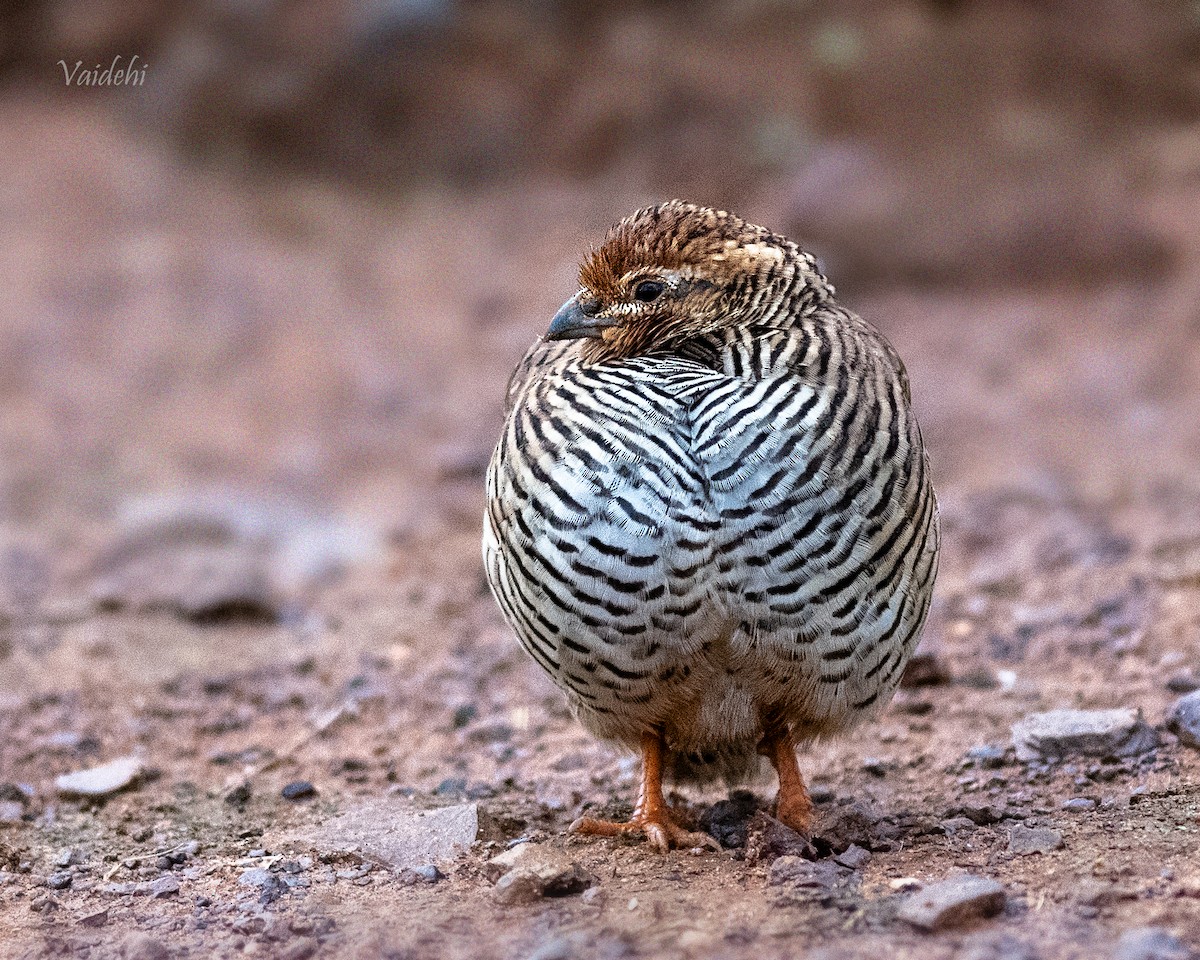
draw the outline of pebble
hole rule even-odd
[[[53,890],[63,890],[69,888],[72,884],[74,878],[72,873],[68,871],[58,871],[49,875],[46,880],[46,886]]]
[[[1003,766],[1005,758],[1005,749],[997,745],[985,744],[972,747],[966,753],[965,758],[975,766],[985,769],[995,769]]]
[[[1190,747],[1200,748],[1200,690],[1180,698],[1174,705],[1167,718],[1168,727],[1177,734],[1181,742]]]
[[[500,878],[492,889],[492,898],[498,903],[508,906],[531,904],[541,899],[543,895],[543,884],[539,877],[532,871],[518,869],[510,871]]]
[[[1062,803],[1062,809],[1074,812],[1088,812],[1096,809],[1097,805],[1096,800],[1085,797],[1075,797],[1067,800]]]
[[[1042,827],[1028,827],[1022,824],[1016,824],[1009,829],[1008,852],[1019,856],[1048,853],[1062,848],[1064,844],[1062,834],[1053,829]]]
[[[856,844],[851,844],[847,849],[834,858],[836,862],[852,870],[859,870],[871,860],[872,854],[867,850]]]
[[[1168,690],[1175,693],[1185,694],[1200,690],[1200,674],[1186,669],[1173,673],[1167,680],[1165,685]]]
[[[569,860],[559,853],[540,844],[526,843],[510,849],[492,858],[487,864],[492,871],[500,869],[527,873],[536,877],[540,885],[540,896],[551,897],[569,896],[581,893],[595,883],[595,878],[577,863]]]
[[[820,889],[825,890],[832,889],[843,876],[843,868],[828,860],[812,861],[790,855],[780,857],[772,863],[767,880],[769,886],[786,886],[796,888]]]
[[[132,756],[119,758],[101,766],[61,775],[56,778],[55,785],[60,794],[73,796],[105,796],[121,790],[131,785],[143,771],[143,763],[140,758]]]
[[[1124,757],[1135,756],[1152,750],[1157,744],[1157,735],[1142,718],[1140,712],[1132,709],[1088,710],[1062,709],[1028,715],[1013,725],[1012,736],[1018,759],[1023,761],[1060,760],[1070,756]]]
[[[758,810],[758,802],[753,793],[743,790],[736,790],[731,792],[728,799],[717,802],[702,815],[700,822],[701,829],[711,835],[725,848],[742,848],[746,846],[750,821]]]
[[[1122,933],[1112,954],[1113,960],[1190,960],[1192,954],[1186,945],[1168,931],[1160,927],[1144,927],[1131,929]]]
[[[309,798],[314,796],[318,793],[315,787],[311,782],[304,780],[300,780],[291,782],[282,788],[281,795],[285,800],[297,800]]]
[[[955,927],[977,918],[994,916],[1004,908],[1006,897],[1005,888],[994,879],[977,875],[963,874],[929,885],[908,897],[898,909],[899,918],[923,930],[935,931]]]

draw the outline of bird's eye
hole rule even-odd
[[[644,302],[651,302],[655,300],[663,293],[665,286],[663,282],[655,280],[644,280],[637,284],[634,291],[634,295],[637,300]]]

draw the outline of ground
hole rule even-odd
[[[797,881],[763,817],[769,781],[728,802],[723,788],[678,797],[685,811],[734,846],[719,852],[656,854],[638,843],[569,838],[565,828],[581,810],[627,811],[636,787],[636,762],[578,728],[559,694],[521,652],[487,592],[478,556],[483,477],[509,369],[571,291],[575,258],[609,221],[646,200],[619,168],[581,192],[567,180],[488,186],[454,197],[432,187],[389,202],[302,178],[187,171],[167,147],[131,131],[118,113],[28,94],[1,102],[4,305],[0,398],[0,957],[542,957],[1094,958],[1111,956],[1123,931],[1155,926],[1200,949],[1200,755],[1165,727],[1168,709],[1200,676],[1200,240],[1200,158],[1172,129],[1145,140],[1138,191],[1120,200],[1130,234],[1105,238],[1085,277],[1061,269],[1014,281],[1011,265],[931,279],[922,269],[888,271],[848,257],[847,302],[882,327],[907,362],[942,504],[944,558],[921,665],[878,722],[800,752],[818,800],[815,857],[848,860],[813,882]],[[1158,745],[1134,756],[1019,761],[1010,728],[1028,714],[1059,707],[1139,709]],[[995,878],[1008,894],[1000,914],[925,933],[896,915],[913,888],[967,872]],[[470,848],[378,857],[368,841],[394,819],[448,806],[479,821]],[[487,863],[520,840],[566,872],[550,890],[509,896],[496,886],[508,868]],[[55,777],[136,755],[144,770],[125,790],[94,800],[63,795]],[[329,841],[328,825],[359,810],[367,825],[358,853]],[[776,226],[774,193],[746,197],[746,215]],[[1023,852],[1022,827],[1040,831],[1042,852]],[[314,788],[288,800],[281,790],[303,780]]]

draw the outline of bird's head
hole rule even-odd
[[[674,200],[641,210],[612,227],[600,246],[589,253],[580,268],[580,290],[558,311],[545,337],[552,340],[588,338],[583,357],[590,360],[625,358],[663,349],[726,327],[739,327],[767,321],[787,305],[782,299],[819,298],[833,292],[816,267],[815,261],[789,240],[726,212]]]

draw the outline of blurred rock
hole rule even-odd
[[[1123,757],[1136,756],[1154,749],[1158,741],[1156,734],[1143,720],[1139,711],[1130,709],[1094,710],[1061,709],[1042,713],[1031,714],[1013,725],[1012,734],[1018,759],[1025,761],[1062,759],[1070,756]]]
[[[951,675],[947,666],[936,654],[919,652],[910,659],[901,677],[900,686],[908,689],[939,685],[950,683]]]
[[[55,779],[55,785],[58,792],[67,795],[98,797],[114,793],[131,785],[143,771],[144,767],[142,760],[137,757],[131,756],[117,759],[101,766],[61,775]]]
[[[897,914],[899,918],[921,929],[935,931],[952,928],[982,917],[992,917],[1003,909],[1006,901],[1006,891],[1000,883],[990,878],[968,874],[950,878],[930,885],[909,896],[900,907]]]
[[[1200,748],[1200,691],[1196,691],[1181,698],[1174,704],[1168,715],[1167,722],[1168,726],[1179,738],[1181,742],[1191,747]]]
[[[1192,960],[1194,954],[1184,943],[1165,929],[1158,927],[1143,927],[1125,931],[1120,936],[1112,955],[1113,960]]]
[[[94,562],[92,594],[96,601],[108,607],[138,611],[166,610],[199,623],[236,618],[273,621],[279,618],[286,602],[304,590],[340,572],[350,564],[368,561],[382,554],[382,536],[362,525],[313,514],[294,503],[264,500],[236,490],[212,492],[196,491],[169,497],[152,497],[133,501],[125,506],[120,529]]]
[[[1062,834],[1053,829],[1041,827],[1029,827],[1018,823],[1009,829],[1008,852],[1019,856],[1048,853],[1062,848],[1064,844]]]

